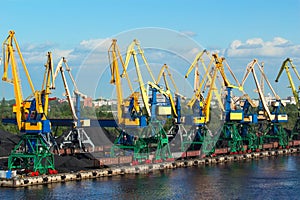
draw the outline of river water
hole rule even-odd
[[[166,170],[145,174],[127,175],[111,177],[105,177],[94,180],[87,180],[75,182],[59,183],[48,185],[33,186],[15,189],[9,188],[0,188],[0,194],[1,200],[16,199],[28,199],[32,200],[39,199],[107,199],[227,199],[300,199],[300,154],[297,155],[283,156],[235,162],[210,166],[204,166]]]

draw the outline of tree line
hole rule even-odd
[[[108,105],[104,105],[99,107],[84,107],[82,102],[81,104],[81,118],[96,119],[113,119],[113,114],[116,110],[113,106]],[[48,119],[72,119],[72,114],[68,102],[60,102],[56,100],[49,102],[49,106]],[[292,130],[295,125],[296,121],[298,117],[298,111],[296,105],[289,104],[285,106],[285,111],[288,115],[288,122],[283,124],[284,128]],[[15,116],[12,110],[13,105],[15,104],[15,100],[6,100],[4,97],[1,101],[0,109],[1,115],[1,119],[10,118],[14,118]],[[9,132],[14,133],[18,133],[19,131],[16,126],[17,125],[11,124],[3,124],[1,120],[0,123],[0,129]],[[55,130],[58,136],[71,127],[57,127]],[[168,127],[172,125],[170,119],[167,124]],[[187,112],[183,112],[187,109],[182,106],[183,113],[189,113]],[[211,120],[212,123],[215,120]]]

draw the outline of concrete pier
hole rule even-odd
[[[69,173],[64,173],[49,175],[43,175],[32,177],[28,177],[16,176],[10,179],[4,178],[0,178],[0,187],[22,187],[34,185],[47,184],[64,182],[73,181],[78,181],[86,179],[93,179],[108,176],[113,176],[127,174],[132,174],[147,173],[159,170],[171,169],[204,165],[212,165],[222,163],[234,162],[238,162],[244,160],[258,159],[266,157],[274,156],[291,154],[300,152],[300,147],[297,148],[281,149],[265,151],[248,153],[243,154],[225,155],[213,157],[198,158],[174,161],[172,162],[154,163],[138,165],[130,166],[117,166],[109,168],[84,171]]]

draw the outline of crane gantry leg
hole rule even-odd
[[[41,134],[24,134],[18,144],[14,148],[11,153],[8,159],[8,167],[11,171],[11,169],[24,169],[28,171],[37,172],[41,174],[44,174],[50,171],[55,169],[54,162],[54,156],[49,149],[49,147]]]
[[[222,134],[221,135],[220,140],[223,142],[227,141],[227,144],[230,150],[230,153],[237,153],[243,151],[244,151],[243,142],[243,140],[238,130],[237,123],[235,122],[225,122],[223,126]]]
[[[240,127],[241,136],[244,144],[247,145],[247,150],[248,152],[255,151],[259,149],[259,137],[258,137],[254,128],[255,125],[247,124],[241,124]]]
[[[263,133],[265,134],[261,136],[260,139],[261,144],[269,142],[278,141],[280,147],[284,148],[288,147],[289,143],[289,138],[287,133],[283,127],[281,123],[268,123],[266,128]]]

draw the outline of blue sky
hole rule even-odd
[[[44,64],[46,57],[44,56],[47,51],[53,51],[56,64],[61,56],[69,57],[69,62],[73,67],[79,82],[79,88],[89,95],[94,97],[107,95],[104,93],[98,94],[96,87],[92,89],[86,81],[88,75],[80,74],[86,66],[95,66],[87,69],[92,72],[96,71],[98,66],[101,78],[97,77],[98,73],[92,73],[102,85],[107,83],[109,88],[114,88],[106,82],[110,75],[106,68],[108,64],[105,41],[117,36],[124,51],[135,35],[140,36],[139,41],[147,47],[156,47],[164,49],[173,48],[172,51],[177,48],[185,46],[185,52],[191,52],[190,56],[185,54],[186,61],[192,62],[198,46],[217,52],[225,57],[242,78],[244,68],[238,66],[246,66],[254,57],[266,63],[266,70],[270,75],[269,79],[273,81],[277,72],[274,67],[278,68],[287,56],[291,57],[296,65],[300,67],[300,0],[279,1],[269,0],[247,0],[239,1],[235,0],[195,1],[189,0],[185,1],[171,0],[160,1],[156,0],[142,2],[134,0],[122,1],[107,1],[96,0],[78,1],[56,0],[48,1],[26,0],[6,0],[1,3],[0,22],[0,39],[4,40],[11,29],[16,30],[16,36],[33,79],[37,86],[42,78],[38,67]],[[168,32],[187,34],[186,39],[177,41],[173,39],[173,44],[167,43],[168,34],[161,38],[159,34],[146,35],[148,29],[142,33],[136,33],[135,29],[142,29],[146,27],[156,27]],[[5,83],[1,83],[1,97],[12,97],[8,90],[12,88]],[[282,96],[292,95],[289,90],[283,90],[284,86],[274,85]],[[101,59],[97,60],[97,56],[89,52],[101,47],[96,51]],[[162,60],[162,64],[166,62],[173,64],[171,60]],[[155,54],[148,53],[149,58],[154,58]],[[174,66],[179,73],[182,68]],[[284,75],[281,80],[286,83]],[[188,69],[188,62],[184,68]],[[106,81],[101,83],[102,78]],[[185,53],[181,50],[181,54]]]

